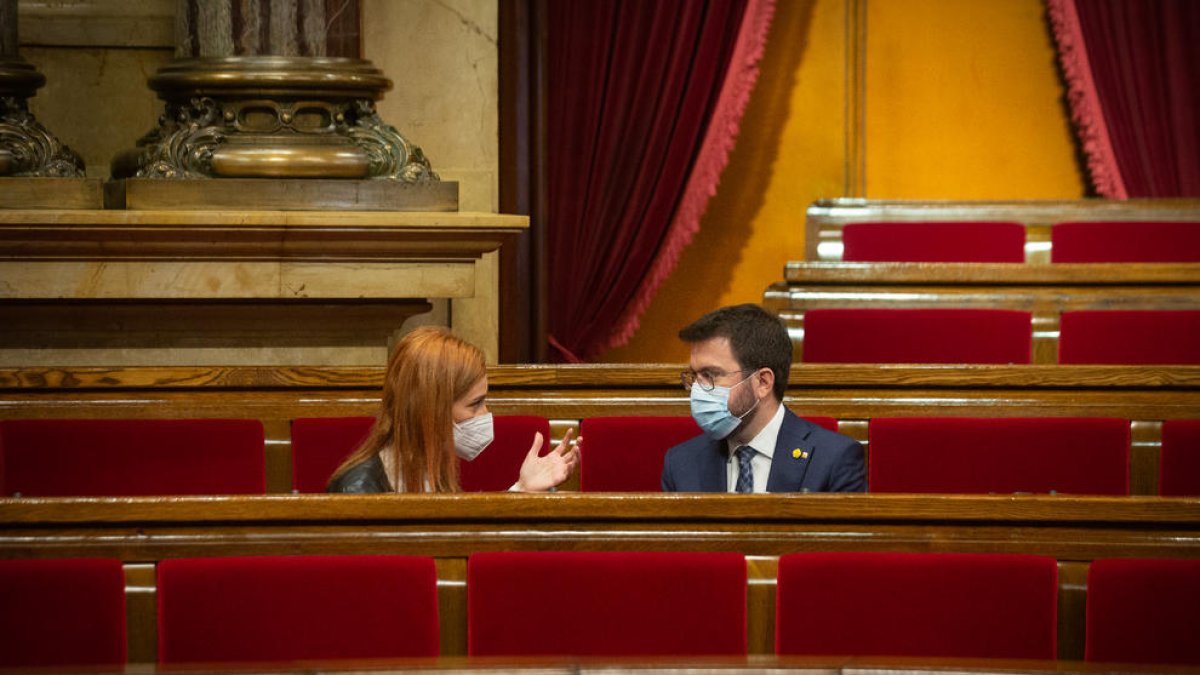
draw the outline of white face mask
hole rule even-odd
[[[454,424],[454,441],[456,454],[465,461],[473,461],[494,439],[494,433],[493,416],[490,412]]]

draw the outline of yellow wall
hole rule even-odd
[[[743,120],[741,137],[697,236],[644,315],[641,328],[628,345],[603,355],[606,362],[685,362],[688,350],[675,337],[679,328],[705,312],[728,303],[760,302],[767,286],[782,279],[785,262],[802,258],[804,209],[815,199],[850,195],[860,181],[868,198],[955,199],[1080,198],[1084,190],[1055,68],[1054,55],[1040,0],[862,0],[865,4],[865,83],[862,125],[847,124],[847,36],[864,27],[853,19],[854,0],[779,0],[757,89]],[[861,146],[866,175],[859,175],[853,149]]]

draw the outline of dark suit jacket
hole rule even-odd
[[[864,453],[861,444],[850,438],[815,425],[786,409],[775,449],[767,486],[767,492],[866,492]],[[662,489],[666,492],[727,492],[727,444],[725,440],[715,440],[701,434],[669,449],[665,457],[662,478]],[[798,448],[802,457],[793,456]]]

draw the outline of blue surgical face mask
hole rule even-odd
[[[725,439],[737,428],[744,418],[755,410],[759,401],[757,397],[753,406],[741,415],[733,415],[729,409],[728,403],[732,387],[714,387],[712,391],[706,391],[697,382],[693,382],[690,394],[690,404],[692,416],[696,422],[709,437],[715,440]],[[746,381],[751,375],[733,386]]]

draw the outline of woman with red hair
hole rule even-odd
[[[379,414],[367,438],[333,474],[327,488],[328,492],[355,493],[404,492],[459,492],[458,459],[473,460],[493,440],[492,417],[485,402],[488,388],[484,355],[478,348],[440,327],[421,327],[401,338],[389,361]],[[531,492],[548,491],[565,481],[579,463],[579,446],[570,429],[557,447],[545,456],[538,456],[544,441],[541,433],[536,433],[512,490]]]

